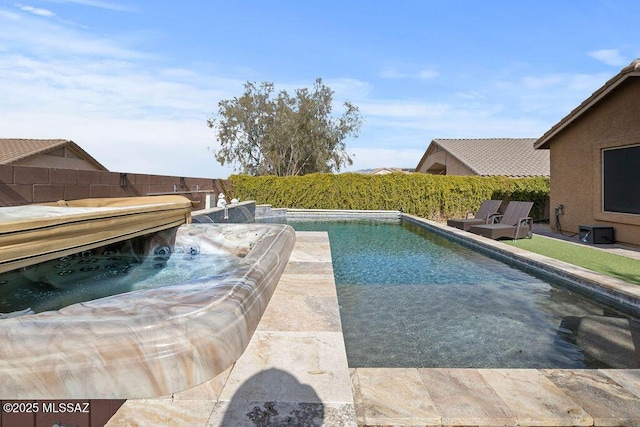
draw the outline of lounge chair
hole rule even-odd
[[[489,224],[493,222],[493,219],[497,214],[502,202],[501,200],[484,200],[477,212],[466,212],[466,218],[456,219],[451,219],[447,220],[447,225],[467,231],[468,231],[472,225]],[[475,215],[472,217],[469,215]]]
[[[511,201],[506,208],[504,214],[498,217],[499,223],[475,225],[471,226],[469,231],[492,239],[507,238],[517,239],[525,237],[532,238],[532,225],[533,221],[529,214],[534,202],[523,202]]]

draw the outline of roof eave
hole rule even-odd
[[[85,160],[92,164],[98,168],[103,171],[108,171],[108,169],[103,165],[99,162],[92,156],[83,149],[73,141],[69,140],[68,143],[74,150],[79,152],[80,153],[85,157],[84,161]]]
[[[566,116],[557,123],[533,144],[535,149],[548,149],[552,139],[569,125],[593,106],[605,97],[612,91],[630,77],[640,77],[640,59],[636,59],[629,65],[625,67],[616,75],[610,79],[601,87],[574,109]]]

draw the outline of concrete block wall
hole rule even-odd
[[[203,178],[97,171],[20,166],[0,165],[0,206],[10,206],[89,198],[127,197],[163,194],[181,194],[199,203],[198,209],[205,208],[206,194],[214,194],[213,200],[217,200],[217,195],[230,185],[227,180]]]

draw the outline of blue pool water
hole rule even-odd
[[[340,310],[349,364],[353,367],[547,368],[597,368],[601,367],[636,368],[640,363],[633,346],[633,336],[640,337],[640,322],[558,286],[434,234],[416,225],[391,221],[368,221],[288,222],[298,231],[327,231],[329,235]]]

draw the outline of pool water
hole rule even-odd
[[[538,368],[636,368],[640,362],[633,345],[633,336],[640,337],[640,322],[568,290],[434,234],[416,225],[390,220],[386,221],[288,221],[298,231],[328,231],[342,324],[350,367]]]
[[[140,237],[94,250],[89,250],[5,273],[0,274],[0,319],[25,314],[38,313],[51,310],[57,310],[73,304],[134,291],[174,285],[205,277],[220,275],[237,268],[241,261],[230,257],[200,253],[198,247],[168,246],[159,246],[147,253],[142,247],[146,237]]]

